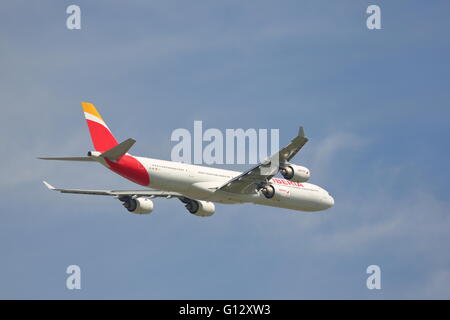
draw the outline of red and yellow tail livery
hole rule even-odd
[[[103,152],[112,148],[118,145],[118,143],[112,134],[110,130],[97,110],[93,104],[86,102],[81,103],[94,147],[96,151]]]

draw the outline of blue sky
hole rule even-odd
[[[419,298],[450,298],[450,223],[449,182],[450,90],[449,1],[376,1],[214,1],[76,1],[2,1],[0,25],[0,87],[3,104],[0,131],[3,146],[0,189],[2,196],[0,232],[0,298],[103,298],[198,299]],[[307,214],[250,205],[233,206],[217,205],[216,215],[206,220],[189,215],[177,200],[155,199],[155,211],[149,216],[130,216],[117,201],[109,198],[55,194],[43,188],[42,179],[63,187],[108,188],[136,188],[133,184],[95,164],[43,162],[34,159],[39,155],[83,156],[92,147],[79,102],[93,101],[118,139],[136,138],[133,154],[168,159],[173,145],[169,139],[174,128],[192,128],[194,120],[202,120],[205,128],[280,128],[280,143],[285,145],[303,124],[310,141],[294,160],[312,170],[311,182],[325,187],[335,197],[336,207],[321,214]],[[76,32],[65,29],[66,8],[71,3],[82,7],[82,29]],[[369,31],[365,25],[367,5],[380,4],[383,30]],[[65,268],[74,263],[82,269],[82,290],[67,291]],[[367,290],[365,269],[375,263],[382,269],[382,290]]]

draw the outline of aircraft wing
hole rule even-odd
[[[186,198],[182,194],[174,192],[170,192],[154,190],[94,190],[72,189],[64,189],[56,188],[51,185],[45,181],[43,181],[44,185],[49,189],[54,191],[58,191],[62,193],[80,194],[95,195],[101,195],[114,196],[119,198],[122,197],[145,196],[153,198],[156,197],[162,197],[169,198],[173,197],[180,198]]]
[[[266,160],[252,168],[235,177],[227,182],[218,189],[226,192],[247,194],[255,193],[258,187],[266,183],[279,172],[281,166],[293,158],[309,139],[305,136],[303,127],[300,127],[298,135],[286,146]]]

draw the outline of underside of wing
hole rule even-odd
[[[245,194],[250,194],[255,193],[262,187],[274,176],[278,173],[281,167],[285,165],[287,161],[291,160],[306,143],[308,140],[304,133],[303,127],[300,127],[298,135],[289,144],[273,155],[270,158],[254,167],[233,178],[218,189],[227,192]]]
[[[283,163],[292,159],[299,151],[308,141],[308,138],[305,136],[303,127],[300,127],[299,130],[298,136],[293,139],[286,147],[282,148],[279,152],[279,163]]]
[[[155,190],[100,190],[78,189],[67,189],[55,188],[45,181],[43,182],[49,190],[57,191],[63,193],[79,194],[94,195],[101,195],[121,197],[130,196],[130,197],[134,196],[161,197],[176,197],[181,198],[185,197],[182,194],[174,192],[170,192]]]
[[[180,193],[156,190],[99,190],[77,189],[68,189],[56,188],[44,181],[44,185],[51,190],[63,193],[112,196],[122,202],[122,204],[129,212],[137,214],[150,214],[153,210],[153,205],[152,198],[160,197],[168,199],[172,198],[176,198],[182,202],[190,214],[202,217],[208,217],[213,215],[215,211],[215,207],[213,203],[208,201],[198,200],[189,198]]]
[[[269,179],[278,172],[278,169],[269,172],[270,166],[263,164],[258,164],[258,165],[233,178],[218,189],[220,190],[233,193],[248,194],[256,193],[259,185]]]

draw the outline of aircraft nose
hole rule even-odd
[[[325,209],[326,209],[330,208],[334,206],[334,198],[332,196],[328,195],[324,198],[323,199],[323,203],[325,207]]]
[[[332,206],[333,208],[335,201],[334,203],[334,198],[331,196],[330,195],[328,201],[330,209]]]

